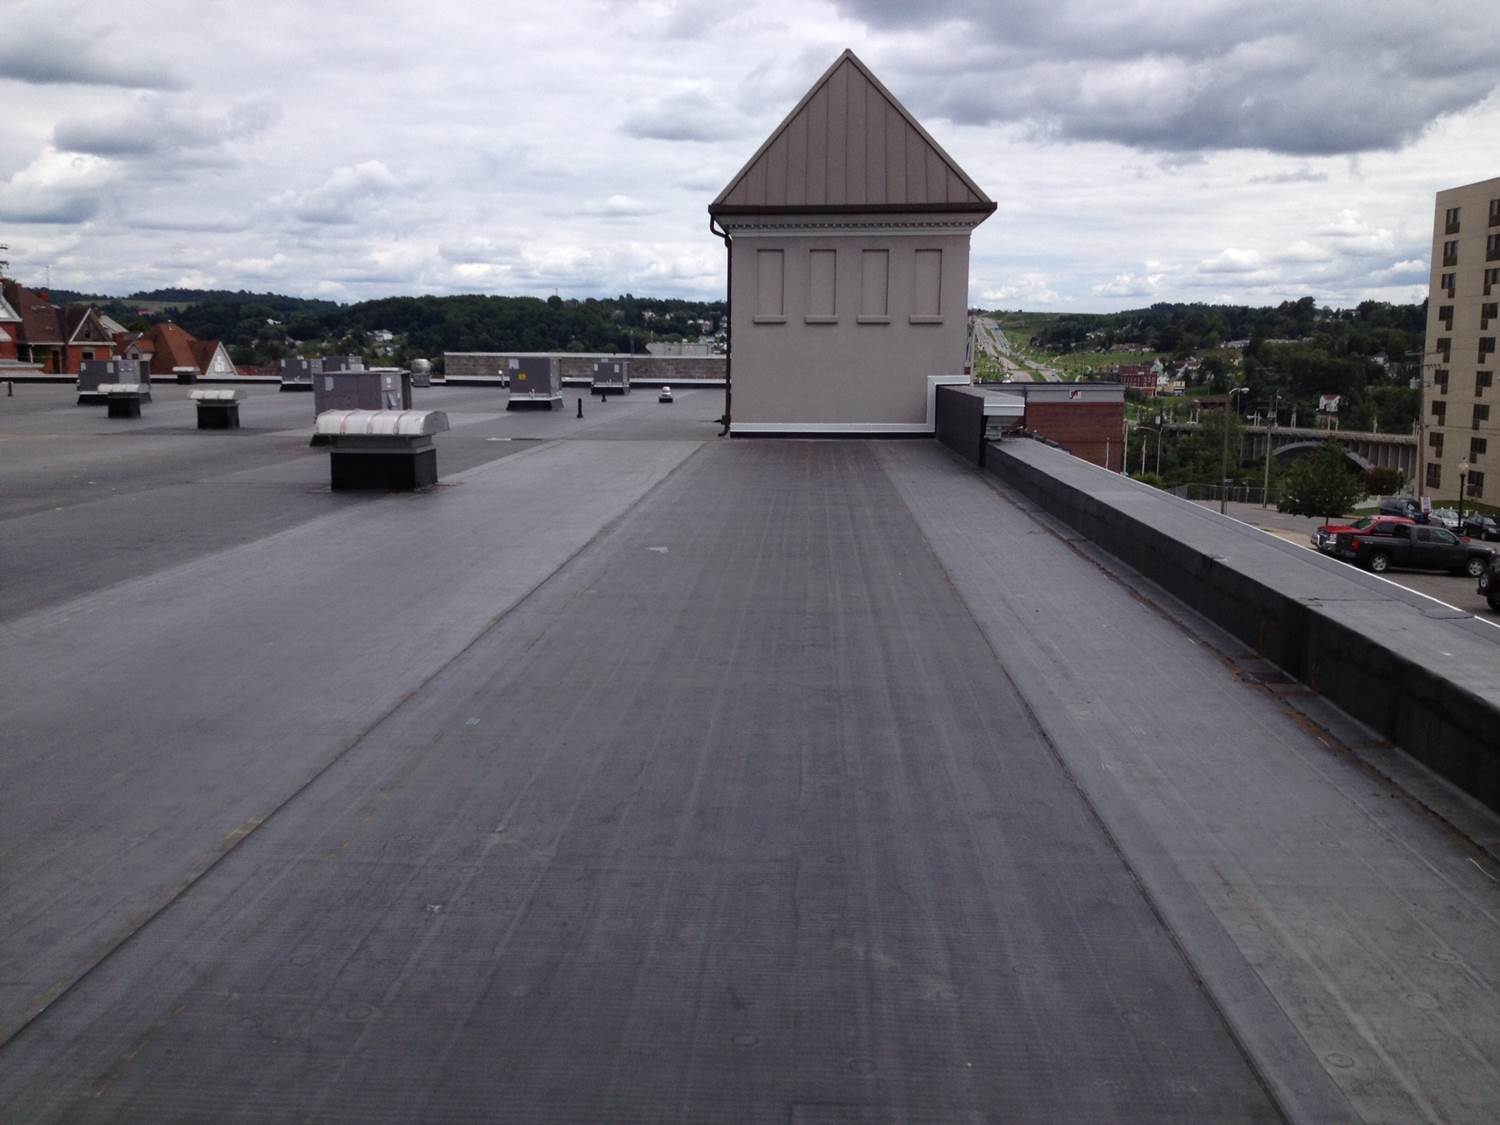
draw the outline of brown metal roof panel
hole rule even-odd
[[[787,150],[786,203],[794,205],[804,205],[812,202],[808,197],[808,183],[810,159],[809,146],[809,111],[795,117],[786,133]]]
[[[899,203],[922,204],[991,201],[851,51],[845,51],[782,121],[710,207],[712,213],[726,207],[801,206],[821,202],[833,208],[858,203]],[[950,178],[937,170],[945,167],[963,188],[956,199]]]
[[[805,202],[815,204],[826,203],[828,198],[827,185],[833,147],[828,128],[828,111],[831,94],[829,87],[825,85],[817,93],[809,104],[807,116],[807,168]]]

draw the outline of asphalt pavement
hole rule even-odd
[[[1488,620],[1500,621],[1500,613],[1490,609],[1487,600],[1480,595],[1475,578],[1418,570],[1391,568],[1382,577],[1397,584]],[[1271,507],[1230,502],[1227,513],[1230,517],[1260,528],[1310,550],[1312,532],[1327,521],[1320,518],[1303,517],[1284,514]],[[1218,502],[1202,501],[1203,506],[1218,510]],[[1485,544],[1499,548],[1500,544]]]

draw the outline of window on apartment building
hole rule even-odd
[[[777,249],[762,249],[756,251],[756,298],[754,322],[776,323],[785,321],[785,294],[784,251]]]
[[[1500,260],[1500,233],[1489,235],[1487,239],[1486,260],[1491,261]]]
[[[1451,350],[1451,338],[1438,338],[1435,343],[1435,349],[1444,363],[1450,362]]]
[[[1434,371],[1434,387],[1439,394],[1447,394],[1448,390],[1450,373],[1448,369],[1439,368]]]
[[[1495,337],[1480,337],[1478,341],[1478,362],[1483,363],[1490,354],[1494,353],[1496,345]]]
[[[1484,423],[1488,421],[1490,414],[1490,408],[1488,404],[1477,404],[1473,406],[1472,429],[1478,430],[1482,428]]]
[[[1481,330],[1487,330],[1490,326],[1490,322],[1500,317],[1500,302],[1489,302],[1481,305]]]
[[[1441,458],[1444,446],[1444,433],[1435,431],[1428,434],[1428,444],[1435,457]]]
[[[1500,198],[1489,200],[1489,214],[1488,225],[1493,226],[1500,225]]]
[[[809,252],[808,304],[805,319],[812,323],[834,323],[837,319],[836,269],[836,251],[832,249],[814,249]]]
[[[1438,318],[1445,330],[1452,331],[1453,317],[1453,305],[1442,305],[1438,307]]]
[[[856,321],[864,323],[889,323],[889,250],[863,250],[861,254],[861,294],[860,311]]]
[[[1458,256],[1458,242],[1454,240],[1444,242],[1442,264],[1445,266],[1453,266],[1457,264]]]
[[[1435,489],[1441,488],[1441,466],[1434,463],[1429,463],[1426,467],[1426,486]]]
[[[1439,400],[1431,403],[1431,412],[1434,423],[1440,425],[1445,423],[1446,417],[1446,402]]]
[[[1500,285],[1500,267],[1485,269],[1483,277],[1483,295],[1487,296],[1492,294],[1495,288]]]
[[[1492,386],[1493,378],[1493,372],[1489,370],[1476,371],[1475,390],[1475,398],[1483,397],[1484,391]]]
[[[941,293],[942,249],[920,249],[915,251],[913,280],[914,290],[913,308],[909,319],[916,323],[934,323],[941,320]]]
[[[1484,471],[1471,469],[1467,476],[1467,495],[1475,498],[1482,498],[1484,485]]]
[[[1443,291],[1449,299],[1453,299],[1455,295],[1456,285],[1456,274],[1452,273],[1444,273],[1440,275],[1439,289]]]
[[[1477,459],[1487,453],[1487,438],[1473,437],[1470,441],[1469,459],[1472,461]]]
[[[1458,233],[1460,229],[1460,207],[1454,207],[1446,210],[1445,217],[1445,233],[1451,234]]]

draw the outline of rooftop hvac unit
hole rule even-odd
[[[592,373],[592,391],[601,395],[610,393],[624,394],[630,391],[628,362],[620,359],[602,359],[594,361]]]
[[[557,357],[541,356],[507,357],[504,373],[508,376],[509,395],[507,410],[537,406],[550,410],[562,405],[561,363]]]

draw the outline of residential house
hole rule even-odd
[[[35,364],[46,374],[77,374],[81,362],[86,359],[109,359],[115,357],[114,340],[102,322],[99,312],[91,306],[57,306],[46,290],[32,291],[9,279],[0,279],[0,298],[15,320],[0,324],[16,351],[12,357],[8,349],[0,355]]]
[[[18,341],[20,332],[21,318],[5,299],[3,295],[0,295],[0,361],[18,361]]]
[[[170,322],[162,322],[151,326],[147,332],[127,337],[121,343],[124,358],[145,359],[150,362],[150,371],[153,376],[169,377],[190,370],[198,377],[233,377],[239,374],[221,341],[199,341],[183,328]]]

